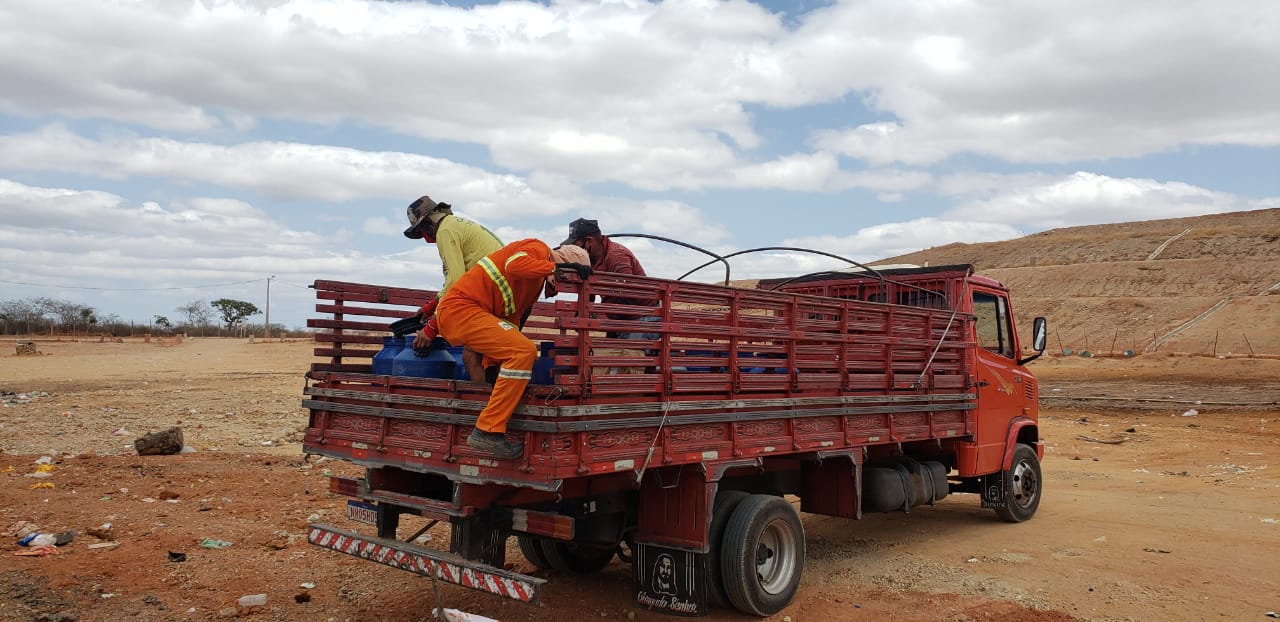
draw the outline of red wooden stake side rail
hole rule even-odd
[[[538,304],[525,330],[532,340],[554,343],[554,385],[532,385],[510,426],[510,433],[523,435],[527,449],[520,461],[496,461],[465,446],[465,439],[487,399],[488,386],[459,381],[370,375],[370,360],[390,324],[434,296],[430,291],[317,280],[317,311],[330,316],[308,322],[318,329],[316,355],[327,361],[313,364],[305,403],[313,412],[306,439],[307,450],[366,464],[448,474],[455,479],[558,490],[569,477],[640,471],[644,468],[932,439],[955,439],[972,434],[971,343],[964,340],[973,317],[944,305],[922,308],[784,292],[759,291],[602,273],[583,283],[572,277],[559,288],[578,298]],[[592,301],[598,296],[646,301],[641,305],[611,305]],[[658,333],[652,340],[619,339],[617,333]],[[893,293],[877,281],[860,287],[878,289],[883,299]],[[932,277],[941,285],[964,277],[964,273]]]

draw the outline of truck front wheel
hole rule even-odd
[[[1004,503],[995,510],[999,517],[1008,522],[1023,522],[1033,517],[1037,510],[1041,497],[1041,468],[1035,451],[1029,445],[1019,444],[1015,448],[1010,469],[1001,473],[1004,480]]]
[[[727,597],[734,607],[743,613],[766,616],[779,612],[789,604],[797,591],[801,577],[805,554],[805,544],[803,530],[799,517],[792,505],[781,498],[768,495],[753,495],[741,501],[730,516],[722,542],[720,557],[722,578]]]

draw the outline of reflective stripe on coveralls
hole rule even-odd
[[[499,271],[493,261],[488,257],[484,257],[477,262],[477,265],[481,267],[498,288],[503,300],[505,314],[509,316],[515,314],[515,304],[513,291],[505,276]],[[514,255],[507,263],[516,257]]]

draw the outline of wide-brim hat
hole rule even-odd
[[[408,206],[407,211],[407,217],[409,222],[409,226],[404,232],[405,237],[412,239],[420,239],[424,236],[418,230],[419,226],[426,220],[431,213],[442,206],[446,209],[449,208],[448,204],[438,204],[427,195],[423,195]]]

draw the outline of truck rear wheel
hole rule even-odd
[[[1014,451],[1010,469],[1001,473],[1004,480],[1004,501],[1001,507],[996,508],[997,516],[1008,522],[1023,522],[1033,517],[1037,510],[1041,497],[1041,469],[1035,450],[1024,444],[1018,444]]]
[[[779,612],[789,604],[796,593],[801,577],[805,553],[803,529],[795,509],[784,499],[768,495],[752,495],[741,502],[730,516],[723,539],[720,557],[722,577],[727,597],[734,607],[743,613],[766,616]]]
[[[708,594],[709,604],[714,607],[725,608],[733,606],[726,594],[720,564],[723,536],[730,517],[738,505],[750,495],[744,491],[721,491],[715,496],[711,522],[708,532],[709,551],[705,557],[706,561]]]
[[[564,572],[569,572],[581,575],[588,575],[598,572],[608,565],[616,551],[616,546],[612,548],[602,548],[563,542],[544,538],[542,542],[542,551],[551,568]]]
[[[533,536],[525,535],[518,535],[517,538],[520,549],[525,558],[537,568],[543,570],[552,568],[543,550],[542,543],[542,539]]]

